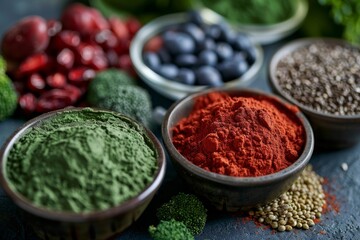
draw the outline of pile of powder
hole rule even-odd
[[[59,114],[35,127],[18,140],[11,150],[7,160],[6,170],[7,176],[10,181],[12,188],[27,198],[36,205],[58,211],[87,212],[106,209],[123,202],[137,195],[152,181],[157,167],[156,159],[157,155],[151,142],[145,134],[143,128],[122,117],[109,113],[94,111],[90,109],[85,109],[80,111],[69,111]]]
[[[173,129],[173,144],[182,155],[196,165],[208,171],[231,176],[246,177],[261,176],[277,172],[287,167],[297,160],[302,152],[305,142],[305,131],[295,113],[298,109],[292,106],[286,107],[274,98],[262,96],[240,97],[233,97],[223,93],[215,92],[197,98],[192,111],[189,116],[179,121]]]

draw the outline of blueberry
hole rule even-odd
[[[182,55],[178,55],[175,59],[175,62],[177,66],[184,67],[191,67],[195,65],[196,65],[198,60],[196,56],[191,54],[180,54]]]
[[[214,67],[208,66],[203,66],[196,70],[196,79],[198,84],[201,85],[206,85],[210,86],[215,87],[223,85],[223,82],[220,74],[218,70],[217,71]]]
[[[205,38],[205,40],[199,45],[199,49],[202,50],[208,49],[213,50],[215,49],[216,45],[213,39],[209,38]]]
[[[250,40],[247,35],[240,33],[234,38],[233,45],[234,49],[239,51],[248,49],[249,48],[253,45],[252,44]]]
[[[192,23],[187,23],[182,26],[181,31],[190,35],[196,43],[198,45],[200,45],[205,39],[205,35],[202,29],[200,28],[196,25]]]
[[[158,68],[160,64],[160,59],[158,55],[156,53],[152,52],[146,52],[143,57],[144,61],[145,64],[150,68],[154,70]]]
[[[230,59],[233,55],[233,50],[229,44],[224,42],[221,42],[216,45],[216,52],[219,58],[219,60],[223,61],[226,60]]]
[[[220,29],[220,33],[219,40],[222,41],[229,43],[231,43],[235,40],[236,36],[235,32],[231,29],[229,25],[225,23],[220,23],[219,25]]]
[[[190,53],[194,52],[195,48],[195,43],[193,39],[187,34],[178,32],[173,32],[170,34],[164,34],[163,37],[164,45],[165,47],[170,53],[175,55],[183,53]]]
[[[242,60],[244,61],[227,61],[220,64],[218,68],[225,82],[226,81],[227,81],[235,79],[242,76],[248,69],[248,65],[246,61]]]
[[[221,37],[221,28],[219,24],[213,24],[209,26],[205,29],[205,33],[206,37],[210,38],[216,41]]]
[[[180,69],[178,74],[177,76],[174,80],[177,82],[189,85],[193,85],[195,82],[195,75],[193,71],[189,69],[185,68],[181,68],[183,69]]]
[[[234,52],[233,59],[232,57],[233,61],[246,61],[247,56],[248,54],[244,51],[240,51],[238,52]]]
[[[250,47],[246,50],[247,55],[246,59],[250,65],[254,63],[256,59],[256,50],[254,46]]]
[[[189,21],[195,24],[200,27],[201,27],[205,24],[201,15],[199,12],[200,11],[193,10],[188,12]]]
[[[179,70],[177,66],[173,64],[164,64],[159,67],[157,72],[162,76],[168,79],[169,79],[173,80],[178,74]]]
[[[170,63],[171,61],[171,56],[165,48],[162,48],[158,51],[157,55],[158,53],[159,59],[160,59],[162,63]]]
[[[201,65],[207,65],[212,66],[216,65],[218,58],[215,52],[211,50],[202,50],[204,51],[200,52],[198,59],[198,64]]]

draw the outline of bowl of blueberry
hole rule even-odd
[[[133,40],[130,49],[131,58],[136,71],[146,84],[164,96],[174,100],[184,97],[189,94],[203,90],[207,88],[223,86],[225,88],[231,88],[249,85],[261,67],[263,60],[263,53],[261,47],[255,44],[243,33],[237,32],[218,15],[207,9],[202,10],[165,15],[154,20],[141,28]]]

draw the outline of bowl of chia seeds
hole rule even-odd
[[[139,218],[150,202],[160,186],[165,174],[165,158],[163,150],[158,140],[150,131],[134,120],[124,115],[109,111],[86,108],[72,108],[49,112],[27,122],[10,137],[1,150],[0,155],[0,183],[4,191],[15,204],[24,212],[25,219],[33,228],[36,234],[43,239],[106,239],[120,233]]]
[[[347,147],[355,144],[360,141],[360,49],[343,40],[326,38],[308,38],[294,41],[285,45],[276,52],[272,58],[269,66],[270,84],[275,92],[300,108],[308,118],[313,128],[317,144],[320,148],[336,148]]]

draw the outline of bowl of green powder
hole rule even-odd
[[[87,108],[72,108],[55,111],[45,114],[31,120],[14,133],[3,147],[1,151],[1,166],[0,183],[5,192],[24,213],[28,221],[41,238],[84,239],[104,239],[117,234],[125,229],[138,219],[148,205],[161,184],[165,171],[165,157],[161,145],[155,136],[145,127],[131,118],[114,112]]]
[[[223,1],[211,0],[201,0],[201,4],[205,7],[211,9],[216,14],[218,14],[225,18],[240,31],[247,33],[253,41],[262,44],[269,44],[277,41],[291,34],[296,31],[306,17],[308,10],[308,4],[307,0],[274,0],[270,1],[264,0],[255,0],[251,1],[243,0],[227,0]]]
[[[195,193],[219,210],[230,211],[237,211],[252,207],[273,200],[289,189],[305,167],[312,155],[314,143],[313,134],[310,124],[298,108],[270,94],[246,88],[234,89],[217,88],[193,94],[175,103],[168,111],[164,119],[162,127],[162,134],[165,146],[178,173]]]

